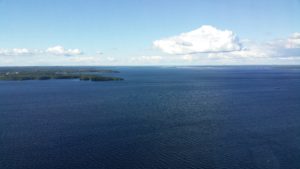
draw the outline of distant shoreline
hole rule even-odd
[[[62,79],[77,79],[85,81],[118,81],[123,80],[125,79],[119,77],[105,76],[101,75],[101,73],[119,73],[119,71],[112,70],[96,69],[79,68],[71,67],[15,67],[11,68],[6,68],[0,69],[0,80],[5,81],[14,81],[35,80],[39,80]]]

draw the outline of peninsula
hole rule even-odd
[[[0,68],[0,80],[22,81],[25,80],[39,80],[62,79],[77,79],[87,81],[114,81],[123,80],[123,78],[111,76],[106,74],[114,74],[119,73],[118,71],[94,68],[80,67],[7,67],[5,68]]]

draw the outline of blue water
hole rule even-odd
[[[249,67],[117,67],[112,69],[122,71],[118,76],[124,77],[126,81],[96,82],[90,82],[74,80],[24,81],[0,81],[0,169],[7,169],[300,169],[300,67],[289,67],[251,66]]]

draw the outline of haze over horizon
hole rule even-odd
[[[236,1],[232,0],[226,1],[205,1],[189,0],[183,1],[159,0],[123,0],[100,1],[68,0],[64,1],[54,0],[39,1],[35,0],[0,0],[0,66],[57,66],[80,65],[84,66],[149,65],[300,65],[300,0],[288,0]]]

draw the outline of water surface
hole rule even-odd
[[[296,169],[300,168],[300,67],[289,67],[251,66],[249,67],[121,67],[111,68],[122,72],[117,76],[124,77],[126,81],[96,82],[90,82],[74,80],[21,81],[0,81],[0,169],[162,169]]]

